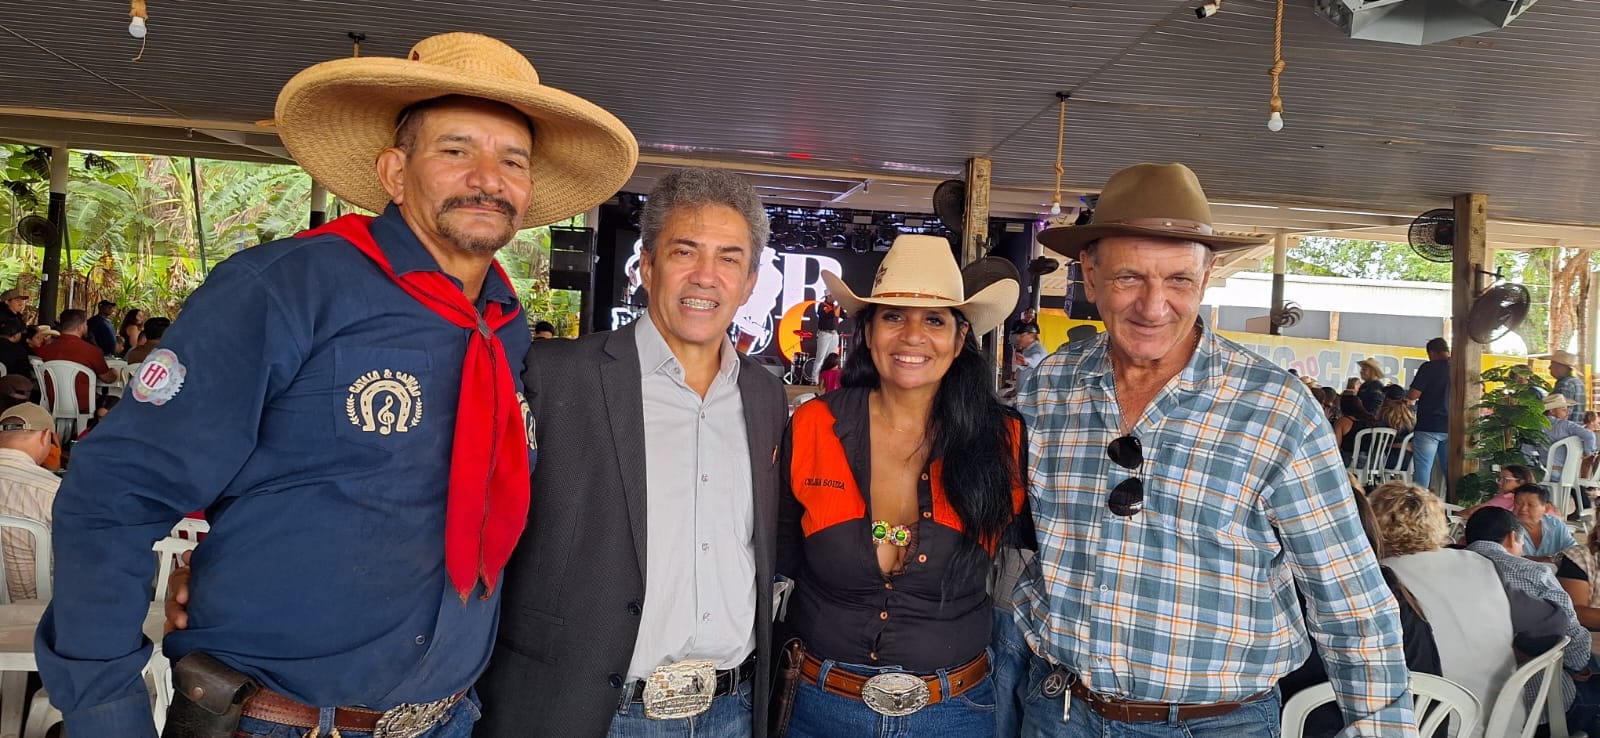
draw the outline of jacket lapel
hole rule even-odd
[[[758,381],[766,369],[740,357],[739,389],[748,442],[753,500],[753,546],[757,563],[757,605],[758,623],[770,623],[772,577],[770,573],[774,566],[766,563],[775,557],[776,547],[775,540],[777,503],[776,486],[772,483],[782,416],[776,416],[770,388],[763,388]]]
[[[644,454],[645,450],[641,371],[635,336],[635,327],[631,324],[611,333],[604,349],[611,359],[600,364],[602,393],[611,431],[616,462],[623,484],[627,512],[641,579],[646,575],[647,490]]]

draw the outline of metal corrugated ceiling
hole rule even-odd
[[[1435,46],[1412,47],[1351,40],[1312,14],[1309,0],[1291,0],[1286,22],[1285,131],[1265,130],[1273,2],[1228,0],[1215,18],[1196,20],[1192,0],[913,0],[694,0],[403,2],[149,0],[149,43],[137,63],[123,2],[7,0],[0,14],[0,140],[263,160],[282,155],[271,130],[252,125],[271,116],[276,91],[297,69],[351,53],[346,31],[366,33],[363,54],[399,56],[419,37],[452,29],[490,33],[527,52],[547,82],[597,101],[632,126],[652,163],[708,159],[760,172],[771,196],[815,205],[843,195],[850,207],[895,207],[896,200],[925,201],[929,182],[959,174],[967,157],[992,157],[997,213],[1027,214],[1049,199],[1056,128],[1053,92],[1069,89],[1067,180],[1071,192],[1094,190],[1113,170],[1138,161],[1184,161],[1198,171],[1215,201],[1283,206],[1275,211],[1234,209],[1224,218],[1236,227],[1390,226],[1463,192],[1487,192],[1493,219],[1600,226],[1600,1],[1542,0],[1508,29]],[[1600,239],[1559,228],[1519,246]],[[1370,214],[1290,212],[1292,205]],[[98,113],[96,121],[61,121]]]

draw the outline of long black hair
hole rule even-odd
[[[962,523],[965,539],[952,558],[945,582],[961,581],[987,565],[985,546],[997,543],[1014,516],[1011,490],[1019,472],[1019,455],[1008,420],[1021,420],[1015,411],[1001,403],[991,388],[991,367],[969,323],[959,310],[951,309],[957,328],[967,326],[966,336],[936,392],[930,417],[930,460],[943,460],[941,478],[946,498]],[[881,307],[870,304],[855,315],[857,326],[841,376],[842,387],[879,388],[880,377],[866,342],[874,319]]]

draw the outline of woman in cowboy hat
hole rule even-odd
[[[897,718],[900,732],[976,735],[994,732],[995,690],[988,676],[992,607],[984,584],[995,549],[1024,505],[1021,420],[992,394],[989,365],[976,338],[1000,325],[1017,304],[1018,283],[1008,278],[967,296],[948,242],[936,236],[902,235],[884,259],[868,295],[858,297],[835,273],[822,274],[830,291],[859,321],[839,389],[798,408],[783,444],[784,474],[779,516],[779,571],[797,582],[786,620],[794,632],[787,661],[793,702],[779,712],[790,736],[873,735]]]

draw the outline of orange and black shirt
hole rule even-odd
[[[941,479],[942,459],[929,460],[918,486],[919,514],[902,572],[886,576],[880,568],[871,535],[870,489],[871,471],[868,393],[866,388],[844,388],[807,403],[795,412],[783,442],[784,470],[778,525],[778,571],[797,583],[788,606],[787,624],[815,656],[847,663],[900,667],[913,672],[925,673],[962,664],[980,654],[990,643],[992,601],[986,590],[987,567],[977,567],[961,578],[948,575],[949,563],[964,539],[962,522],[947,498]],[[1021,420],[1012,418],[1013,447],[1017,449],[1018,476],[1012,485],[1013,526],[1025,525]],[[985,547],[992,558],[996,541]]]

